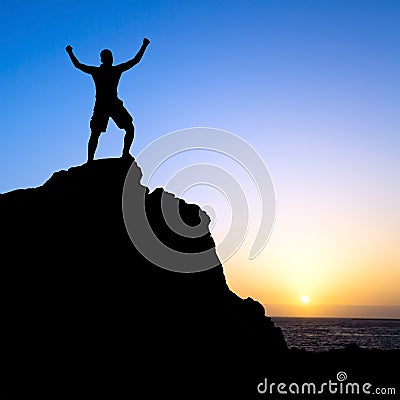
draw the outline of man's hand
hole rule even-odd
[[[67,47],[66,45],[66,50],[68,54],[72,53],[72,48],[69,44]]]
[[[143,44],[144,46],[148,46],[148,45],[150,42],[151,41],[147,38],[144,38],[143,40]]]

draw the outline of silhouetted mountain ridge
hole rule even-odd
[[[200,380],[217,380],[217,371],[225,371],[236,363],[249,363],[256,352],[264,356],[287,351],[287,347],[281,332],[265,314],[263,306],[250,298],[242,299],[231,291],[226,282],[222,265],[198,273],[178,273],[155,266],[136,250],[127,233],[122,214],[122,192],[127,173],[132,163],[136,183],[132,189],[145,200],[148,219],[162,241],[180,251],[193,252],[216,248],[208,229],[204,236],[194,239],[180,239],[171,232],[163,220],[160,198],[165,194],[171,202],[176,202],[183,220],[190,226],[209,221],[208,216],[196,204],[189,204],[160,188],[151,192],[140,183],[141,171],[135,160],[118,159],[103,159],[57,172],[40,187],[17,190],[0,195],[0,208],[3,260],[9,260],[1,269],[2,312],[4,325],[3,342],[8,343],[3,362],[34,386],[69,393],[80,387],[86,390],[126,392],[132,383],[130,375],[134,374],[142,386],[155,379],[172,388],[176,396],[178,387],[185,388],[185,383],[198,382],[200,372],[205,375]]]

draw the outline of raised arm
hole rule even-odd
[[[76,57],[73,53],[73,50],[71,46],[69,44],[67,47],[66,45],[66,50],[74,66],[82,71],[86,73],[91,73],[94,67],[90,66],[80,63]]]
[[[145,38],[144,37],[143,42],[141,47],[135,56],[130,60],[126,62],[119,64],[118,67],[123,71],[129,70],[131,68],[138,63],[139,63],[143,56],[146,49],[150,42],[149,39]]]

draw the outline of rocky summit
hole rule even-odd
[[[196,398],[200,395],[236,395],[240,398],[250,398],[255,389],[254,379],[258,379],[255,358],[263,365],[288,351],[282,332],[265,313],[263,306],[251,298],[239,298],[227,285],[222,264],[190,274],[190,265],[181,273],[155,263],[135,246],[127,231],[122,211],[122,195],[128,171],[131,207],[144,207],[149,226],[161,242],[179,252],[193,254],[209,251],[218,261],[213,239],[208,229],[209,216],[195,204],[189,204],[160,188],[151,191],[141,184],[142,172],[134,159],[104,159],[56,172],[40,187],[16,190],[0,195],[1,247],[1,300],[2,335],[1,364],[3,373],[0,388],[16,398],[23,393],[42,398],[147,398],[158,396]],[[163,198],[178,211],[183,222],[192,227],[207,224],[203,235],[191,238],[178,236],[165,221],[162,205]]]

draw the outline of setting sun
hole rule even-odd
[[[310,299],[309,297],[310,296],[304,295],[300,298],[302,302],[302,303],[306,304],[309,303]]]

